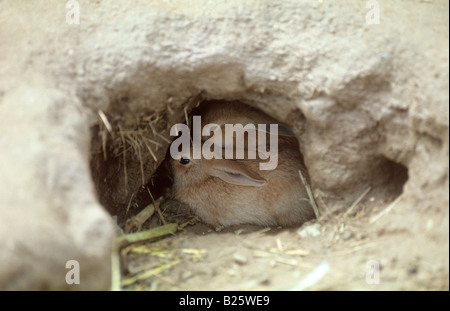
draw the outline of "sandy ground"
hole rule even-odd
[[[294,289],[317,290],[449,290],[448,257],[449,250],[448,231],[448,210],[430,210],[424,213],[416,213],[400,199],[382,206],[376,202],[357,205],[357,214],[350,217],[342,215],[329,215],[297,229],[261,228],[254,226],[234,226],[217,233],[206,225],[198,223],[170,236],[153,243],[143,244],[127,254],[124,266],[130,269],[123,280],[139,275],[140,279],[122,288],[127,289],[166,290],[285,290]],[[409,210],[409,218],[403,213]]]

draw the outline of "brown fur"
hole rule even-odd
[[[172,166],[174,173],[174,183],[172,189],[172,198],[188,205],[203,221],[216,227],[247,223],[265,226],[292,226],[299,225],[308,220],[313,218],[314,214],[309,202],[305,200],[307,196],[305,189],[298,175],[298,170],[302,170],[303,174],[307,174],[298,151],[288,146],[280,146],[278,166],[275,170],[267,171],[259,170],[259,160],[221,160],[191,159],[190,165],[183,165],[177,160],[172,160]],[[257,187],[246,186],[230,184],[216,177],[211,176],[210,171],[211,167],[226,166],[229,161],[235,161],[260,175],[266,182],[263,186]]]

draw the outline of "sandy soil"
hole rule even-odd
[[[369,196],[366,203],[358,204],[356,216],[347,217],[342,214],[325,216],[298,229],[264,228],[253,226],[234,226],[217,233],[206,225],[198,223],[159,241],[142,245],[126,255],[125,266],[131,271],[124,274],[124,280],[135,275],[143,278],[123,288],[125,289],[178,290],[285,290],[294,289],[317,290],[449,290],[448,259],[449,246],[448,235],[448,210],[430,210],[424,213],[414,213],[409,205],[402,203],[402,198],[390,203],[374,202]]]

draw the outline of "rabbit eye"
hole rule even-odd
[[[180,162],[182,165],[186,165],[190,163],[190,159],[188,158],[181,157]]]

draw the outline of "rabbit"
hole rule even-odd
[[[300,152],[292,146],[287,145],[279,150],[279,164],[275,170],[258,170],[259,160],[203,159],[193,159],[190,154],[181,154],[170,162],[173,173],[173,183],[170,195],[171,199],[188,205],[194,213],[206,223],[215,227],[218,231],[224,227],[241,224],[253,224],[263,226],[298,226],[314,217],[313,210],[307,198],[306,190],[299,177],[298,170],[302,170],[303,175],[308,176],[303,163]]]

